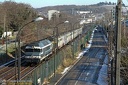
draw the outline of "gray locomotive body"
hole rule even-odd
[[[38,42],[36,42],[26,46],[25,51],[25,61],[28,62],[34,62],[39,63],[40,62],[45,58],[51,54],[52,54],[52,50],[53,46],[52,42],[46,39],[44,40],[42,40]]]

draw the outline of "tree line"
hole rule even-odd
[[[116,5],[116,3],[112,2],[100,2],[96,4],[99,6],[106,5]]]
[[[0,16],[0,36],[5,30],[6,32],[5,27],[8,31],[12,31],[14,32],[18,30],[22,25],[31,20],[37,16],[37,13],[30,5],[22,3],[18,3],[11,1],[6,1],[0,4],[0,13],[1,11]]]

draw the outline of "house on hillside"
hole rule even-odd
[[[84,14],[89,14],[93,12],[91,11],[77,11],[77,12],[79,15]]]

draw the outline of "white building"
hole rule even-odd
[[[77,11],[78,14],[87,14],[92,13],[92,11]]]
[[[52,20],[51,19],[53,16],[53,14],[59,14],[60,12],[56,10],[49,10],[48,13],[48,20]]]
[[[12,32],[6,32],[8,33],[5,32],[3,33],[1,38],[5,38],[6,36],[7,33],[7,37],[12,37]]]

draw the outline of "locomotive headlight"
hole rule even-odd
[[[37,57],[40,58],[41,58],[41,56]]]
[[[37,56],[33,56],[33,58],[39,58]]]
[[[30,58],[30,56],[25,56],[26,58]]]
[[[32,58],[41,58],[41,56],[32,56]]]

